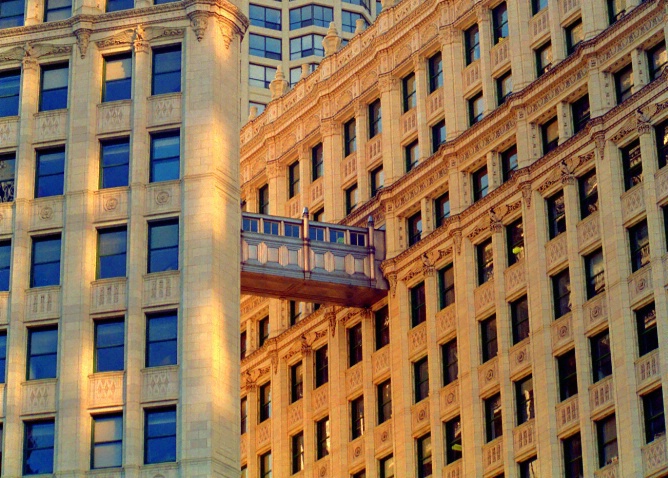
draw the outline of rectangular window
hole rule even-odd
[[[315,388],[317,388],[324,384],[328,382],[328,348],[326,344],[325,346],[321,347],[315,351]]]
[[[416,107],[416,103],[417,99],[416,94],[416,79],[414,73],[410,73],[402,79],[402,86],[403,108],[404,113]]]
[[[534,408],[534,392],[532,376],[529,376],[519,381],[515,382],[515,388],[517,408],[517,425],[520,425],[535,417]]]
[[[315,55],[316,56],[324,57],[324,48],[322,44],[324,37],[323,35],[311,34],[290,39],[290,59],[293,60]],[[280,40],[275,40],[279,42],[279,49],[280,47]],[[275,58],[280,60],[282,58]]]
[[[356,151],[356,121],[354,117],[344,124],[344,152],[345,158],[351,154]]]
[[[497,356],[498,352],[498,342],[496,318],[494,314],[492,316],[480,322],[482,358],[482,364]]]
[[[103,189],[107,188],[128,186],[129,180],[129,168],[130,146],[129,138],[123,138],[119,139],[100,141],[100,188]]]
[[[333,9],[331,8],[319,5],[307,5],[299,8],[291,9],[289,13],[290,19],[290,30],[293,30],[310,26],[317,26],[327,28],[333,20]]]
[[[304,469],[304,436],[303,432],[300,432],[295,435],[291,437],[291,450],[292,454],[291,463],[291,468],[292,474],[298,473]]]
[[[559,386],[560,400],[563,401],[573,396],[577,395],[578,391],[577,376],[576,359],[574,350],[570,350],[561,356],[557,357]]]
[[[617,104],[620,104],[631,96],[634,85],[634,79],[632,65],[630,64],[617,71],[614,75],[615,88],[616,94]]]
[[[608,331],[606,330],[590,339],[591,349],[592,370],[593,376],[593,384],[608,376],[612,375],[612,366],[610,346],[610,340]]]
[[[637,328],[638,339],[639,357],[659,348],[656,317],[656,310],[654,302],[645,306],[635,312]]]
[[[320,459],[324,457],[329,455],[330,447],[330,425],[329,416],[317,421],[316,424],[317,459]]]
[[[529,337],[530,331],[528,300],[526,295],[510,303],[512,326],[513,345],[516,344]]]
[[[502,178],[504,182],[509,180],[513,172],[518,169],[518,158],[517,149],[516,145],[512,145],[500,154],[502,171]]]
[[[655,127],[655,133],[657,144],[657,149],[658,165],[659,169],[663,168],[668,162],[668,120],[663,122]]]
[[[391,383],[389,379],[388,379],[377,386],[378,412],[378,423],[379,425],[390,419],[392,416],[392,406]]]
[[[44,7],[44,22],[48,22],[64,20],[70,18],[72,14],[72,0],[46,0]]]
[[[446,131],[445,120],[442,120],[437,123],[431,127],[432,149],[432,154],[438,152],[439,147],[446,142]]]
[[[311,151],[312,181],[315,181],[324,175],[324,167],[323,148],[322,143],[318,143],[317,145],[313,147]]]
[[[484,166],[475,171],[471,175],[472,179],[473,199],[475,202],[483,198],[488,194],[489,190],[489,182],[487,166]]]
[[[571,104],[571,109],[573,120],[573,133],[576,134],[583,130],[590,119],[590,108],[589,95],[586,94]]]
[[[296,324],[303,318],[301,310],[301,303],[291,300],[289,302],[289,318],[291,326]],[[268,220],[265,224],[265,233],[267,233],[267,227],[269,223]],[[271,222],[272,226],[275,224]],[[275,225],[278,226],[278,224]]]
[[[482,120],[484,116],[484,101],[482,91],[468,100],[469,123],[471,127],[476,123]]]
[[[385,306],[375,312],[375,336],[376,350],[378,350],[390,343],[390,323],[388,307]]]
[[[127,238],[127,227],[123,227],[107,228],[98,230],[98,241],[96,279],[103,279],[126,276],[126,260]]]
[[[262,454],[259,458],[259,464],[260,478],[272,478],[272,456],[271,451]]]
[[[93,416],[93,444],[91,468],[96,469],[122,467],[123,414],[119,413],[112,414]]]
[[[470,27],[464,31],[465,58],[465,62],[467,66],[476,61],[480,58],[480,47],[479,28],[477,24],[475,24]]]
[[[178,323],[177,315],[176,311],[171,311],[146,315],[146,356],[145,367],[154,367],[178,364],[177,355],[177,345]]]
[[[450,205],[449,192],[445,192],[434,200],[435,223],[436,227],[440,227],[450,215]]]
[[[262,6],[261,5],[249,4],[249,19],[251,25],[281,31],[281,10]]]
[[[539,470],[536,455],[523,461],[518,463],[519,469],[519,478],[535,478],[539,476]]]
[[[459,416],[456,417],[445,422],[445,432],[446,464],[450,464],[462,458],[462,449],[461,420]]]
[[[543,155],[545,155],[557,148],[560,139],[559,134],[558,121],[556,117],[554,117],[541,125],[541,133],[543,149]]]
[[[357,20],[363,20],[365,26],[368,26],[368,22],[363,15],[353,12],[345,10],[342,10],[342,31],[349,33],[354,33],[356,30],[356,24]]]
[[[362,361],[363,357],[363,353],[362,346],[363,342],[362,331],[362,324],[358,323],[347,330],[349,361],[349,367],[351,367]]]
[[[553,239],[562,233],[566,232],[565,200],[563,190],[561,190],[546,199],[548,222],[549,239]]]
[[[380,478],[395,478],[395,473],[394,460],[393,455],[389,455],[379,460],[379,474]]]
[[[182,59],[181,44],[172,46],[157,48],[153,48],[152,67],[152,95],[156,95],[163,94],[181,92],[181,63]]]
[[[646,220],[642,220],[642,221],[628,229],[630,250],[632,271],[634,272],[647,265],[650,261],[650,246],[648,229]]]
[[[271,418],[271,404],[272,400],[271,395],[271,382],[267,382],[259,387],[258,397],[259,399],[259,424]]]
[[[420,241],[422,232],[422,225],[421,212],[417,212],[417,213],[411,216],[407,219],[407,223],[408,243],[409,247],[415,244]]]
[[[508,254],[508,267],[518,262],[524,258],[524,244],[523,223],[521,218],[506,227],[507,250]]]
[[[614,414],[596,422],[599,459],[599,467],[603,467],[616,461],[618,457],[617,432],[616,429],[616,418]]]
[[[478,279],[478,285],[481,285],[492,279],[494,275],[494,263],[492,243],[492,239],[490,238],[475,247],[476,252]]]
[[[490,442],[495,439],[500,437],[503,435],[502,416],[501,397],[499,392],[491,397],[484,400],[485,412],[485,420],[486,442]]]
[[[107,0],[106,5],[106,12],[111,12],[131,9],[134,8],[134,0]]]
[[[448,264],[443,268],[438,271],[439,302],[440,309],[443,309],[448,306],[455,303],[455,286],[454,269],[452,264]]]
[[[41,150],[36,151],[36,163],[35,198],[63,195],[64,187],[65,155],[65,146]]]
[[[651,49],[647,52],[648,58],[649,76],[652,81],[659,77],[666,68],[668,64],[668,55],[665,40]]]
[[[95,349],[94,372],[98,373],[103,372],[116,371],[120,371],[124,370],[124,340],[125,332],[124,319],[105,320],[95,321]]]
[[[170,219],[168,220],[149,222],[148,227],[148,265],[147,272],[150,273],[178,270],[179,266],[179,228],[178,219]]]
[[[258,214],[269,214],[269,185],[264,185],[258,189]]]
[[[415,397],[415,404],[428,397],[429,396],[429,382],[428,359],[429,358],[425,357],[413,363]]]
[[[649,443],[664,435],[666,430],[664,412],[662,389],[660,388],[647,394],[642,397],[643,403],[644,424],[645,432],[645,442]]]
[[[302,362],[298,362],[298,363],[290,367],[291,389],[291,404],[299,400],[303,397],[303,367]]]
[[[624,180],[625,190],[628,190],[643,181],[643,172],[641,150],[639,140],[636,140],[629,145],[621,149],[622,163],[624,174]]]
[[[608,11],[609,23],[611,25],[620,19],[624,16],[625,12],[626,0],[607,0],[607,7]]]
[[[507,2],[503,2],[492,9],[492,16],[493,36],[494,44],[498,44],[509,36]]]
[[[416,438],[417,456],[417,465],[418,469],[417,478],[426,478],[432,476],[432,451],[430,434],[428,434],[417,439]]]
[[[513,87],[512,74],[510,70],[500,77],[496,79],[496,84],[498,105],[501,106],[512,93],[513,91]]]
[[[144,438],[144,464],[148,464],[170,462],[176,462],[176,406],[153,409],[145,409]]]
[[[281,45],[281,39],[278,38],[268,37],[256,34],[249,34],[249,51],[251,55],[277,60],[282,60]]]
[[[28,329],[28,346],[27,369],[27,380],[34,380],[56,378],[57,373],[58,330],[57,326],[50,326],[46,327]]]
[[[441,52],[437,52],[428,59],[429,85],[429,93],[432,93],[443,86],[443,65],[442,56]]]
[[[0,3],[0,28],[8,28],[20,26],[23,26],[24,22],[24,18],[25,0],[7,0]]]
[[[150,169],[150,182],[159,182],[163,181],[176,180],[180,178],[180,130],[151,134]]]
[[[6,381],[6,369],[7,347],[7,330],[0,332],[0,383],[4,384]],[[2,431],[0,428],[0,450],[1,446]],[[1,457],[1,450],[0,452],[0,459]],[[0,462],[1,465],[1,459]]]
[[[359,199],[359,190],[356,182],[351,186],[345,190],[346,211],[346,215],[351,214],[357,206]]]
[[[598,194],[596,170],[593,169],[578,179],[580,198],[580,206],[581,218],[584,219],[594,212],[598,211],[599,204],[598,203]]]
[[[288,166],[288,194],[290,199],[296,196],[300,191],[300,184],[299,186],[300,178],[299,163],[298,161]]]
[[[584,39],[584,30],[582,20],[579,18],[573,22],[565,28],[566,44],[567,55],[572,55]]]
[[[251,86],[268,89],[272,80],[273,80],[276,74],[276,68],[274,67],[250,63],[249,66],[249,85]]]
[[[35,237],[32,242],[31,267],[30,287],[39,287],[60,285],[61,236],[59,234],[47,236]]]
[[[351,437],[353,440],[361,436],[364,432],[364,400],[362,395],[350,402],[351,426]]]
[[[385,178],[383,166],[381,165],[370,172],[371,196],[374,197],[384,186],[384,180]]]
[[[532,10],[532,14],[535,15],[541,11],[548,7],[548,0],[531,0]]]
[[[539,47],[535,51],[535,57],[537,74],[537,78],[548,72],[552,67],[552,51],[551,44],[548,40],[548,42]],[[547,3],[547,0],[544,1]]]
[[[579,478],[585,476],[583,470],[582,447],[580,434],[579,432],[571,436],[562,440],[564,460],[564,464],[565,478]]]
[[[404,147],[404,151],[406,168],[406,172],[409,172],[417,166],[419,162],[419,156],[418,141],[416,140]]]
[[[381,103],[380,99],[377,99],[371,103],[368,108],[369,120],[369,139],[374,137],[382,132],[381,107]]]
[[[131,52],[112,56],[104,57],[104,74],[102,96],[102,102],[107,102],[130,99],[131,98],[132,78],[132,56]]]
[[[421,282],[410,289],[411,322],[413,328],[426,321],[426,306],[425,287],[424,282]]]
[[[53,473],[54,463],[55,425],[54,419],[47,419],[38,421],[24,422],[23,463],[23,475],[38,475],[42,474]]]
[[[450,340],[452,341],[447,342],[441,346],[443,369],[443,385],[446,386],[458,379],[458,354],[457,339]]]
[[[269,317],[267,316],[258,321],[258,346],[261,347],[264,345],[269,338],[270,334],[270,326]]]
[[[552,277],[552,284],[555,316],[555,320],[563,316],[571,311],[571,299],[570,294],[571,290],[569,269],[565,269]]]
[[[247,334],[246,330],[245,330],[240,333],[240,359],[242,360],[246,357],[247,351]]]
[[[21,78],[21,71],[19,70],[0,71],[0,117],[17,116],[19,111],[19,101]],[[4,1],[0,6],[0,15],[5,5]],[[0,16],[0,29],[2,27],[2,17]],[[20,5],[24,5],[22,1]]]
[[[248,432],[248,404],[247,397],[242,397],[240,403],[240,434],[242,435]]]
[[[10,289],[11,254],[11,241],[0,241],[0,291],[9,291]]]
[[[605,291],[605,285],[604,262],[602,250],[601,248],[584,257],[585,263],[585,268],[587,292],[587,299],[590,299]]]

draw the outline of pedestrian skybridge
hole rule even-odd
[[[380,264],[385,258],[385,231],[375,230],[371,217],[367,228],[354,227],[320,222],[309,221],[306,209],[302,220],[242,212],[241,253],[241,293],[301,301],[360,307],[368,307],[387,294],[387,283],[380,270]]]

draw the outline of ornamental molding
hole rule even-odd
[[[7,62],[22,61],[26,64],[44,57],[55,56],[63,56],[71,54],[73,46],[69,45],[45,43],[34,43],[28,42],[21,46],[15,46],[0,53],[0,62]]]
[[[209,12],[201,10],[198,10],[188,13],[188,18],[190,19],[191,27],[195,33],[198,42],[200,42],[203,38],[208,25],[208,21],[210,14]],[[229,47],[229,43],[227,46]]]
[[[85,58],[88,48],[90,37],[92,30],[85,28],[81,28],[74,31],[77,40],[77,44],[79,51],[81,59]]]
[[[117,46],[143,46],[145,42],[150,42],[156,40],[167,38],[183,38],[185,29],[181,28],[161,26],[152,26],[142,27],[142,25],[138,25],[133,29],[127,29],[112,35],[96,41],[97,48],[102,50]]]

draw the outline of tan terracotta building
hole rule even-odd
[[[667,246],[668,202],[668,88],[666,64],[667,1],[541,0],[473,1],[406,0],[382,10],[374,24],[336,52],[336,37],[326,39],[328,54],[317,70],[291,88],[275,81],[276,100],[241,130],[241,194],[247,212],[300,218],[306,206],[312,219],[365,227],[369,216],[385,233],[387,258],[381,266],[390,286],[386,297],[368,308],[360,308],[241,296],[242,470],[248,477],[600,477],[666,476],[668,469],[664,412],[668,356]]]

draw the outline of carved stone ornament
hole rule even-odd
[[[340,48],[342,41],[341,37],[339,35],[334,22],[330,22],[330,24],[327,33],[322,41],[322,43],[326,57],[331,55],[337,52]]]
[[[124,45],[132,45],[135,40],[135,32],[143,31],[139,25],[136,30],[134,29],[127,29],[121,32],[115,34],[109,37],[96,41],[96,44],[99,49],[103,49],[115,46]],[[139,33],[137,33],[137,40],[141,41],[142,39]]]
[[[336,313],[334,312],[326,312],[325,317],[328,322],[332,338],[333,337],[335,336],[337,320],[336,319]]]
[[[575,184],[576,179],[573,173],[574,168],[570,165],[564,160],[560,161],[561,181],[563,185],[571,185]]]
[[[191,24],[191,26],[196,35],[198,41],[201,41],[203,38],[208,25],[208,21],[209,13],[204,11],[195,11],[188,14]]]
[[[497,212],[493,206],[489,211],[489,225],[491,233],[501,233],[503,229],[502,219]]]
[[[237,28],[232,24],[230,22],[223,19],[220,19],[218,22],[219,29],[220,29],[224,44],[227,50],[231,44],[231,43],[234,38],[235,34],[239,33]]]
[[[519,187],[522,193],[522,196],[528,210],[531,206],[532,187],[530,182],[526,181],[528,182],[523,182],[519,184]]]
[[[389,282],[391,294],[393,298],[396,296],[397,278],[397,274],[395,273],[389,273],[387,277]]]
[[[598,133],[593,136],[593,138],[595,141],[597,151],[599,155],[599,160],[604,160],[605,146],[606,141],[604,133]]]
[[[89,43],[91,30],[82,28],[75,31],[74,33],[77,39],[77,44],[80,54],[81,59],[85,58],[87,51]]]
[[[450,235],[452,237],[455,248],[457,255],[461,255],[462,237],[462,230],[458,229],[451,232]]]

